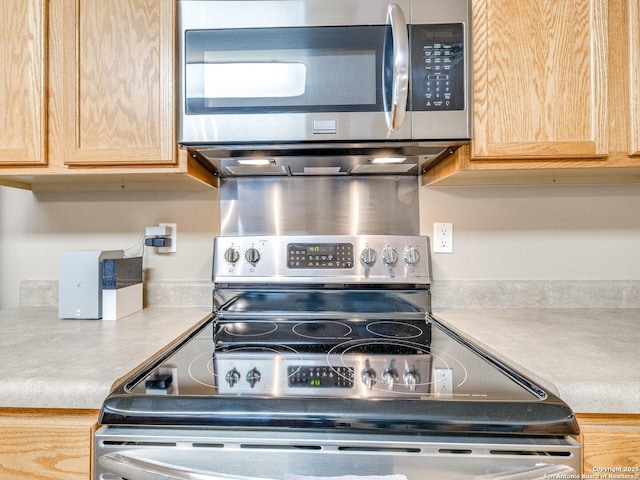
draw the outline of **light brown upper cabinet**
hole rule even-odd
[[[482,0],[474,2],[474,83],[474,140],[472,144],[472,159],[497,159],[591,158],[607,155],[607,0],[528,0],[515,2],[511,0]]]
[[[46,163],[47,109],[46,84],[46,0],[3,0],[0,9],[0,165],[41,165]]]
[[[52,143],[56,144],[56,153],[62,153],[64,163],[70,165],[169,164],[175,164],[176,139],[173,132],[174,98],[174,32],[175,2],[163,0],[58,0],[59,6],[51,12],[51,39],[50,58],[52,71],[56,69],[56,75],[51,77],[52,110],[59,119],[60,130],[53,129]]]
[[[36,189],[204,188],[217,184],[216,178],[202,166],[177,148],[175,121],[175,69],[176,1],[170,0],[3,0],[0,10],[0,25],[2,32],[0,47],[0,161],[0,184]]]
[[[471,146],[462,148],[423,176],[423,184],[456,184],[640,182],[640,155],[640,133],[640,0],[473,0],[474,34],[474,134]]]

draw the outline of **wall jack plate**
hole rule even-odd
[[[434,223],[433,250],[434,253],[453,253],[453,223]]]
[[[169,237],[170,239],[170,246],[164,247],[158,247],[157,249],[158,253],[173,253],[177,252],[177,224],[173,223],[159,223],[159,227],[171,227],[171,233]]]

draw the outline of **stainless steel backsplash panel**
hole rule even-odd
[[[267,235],[336,234],[419,235],[419,218],[418,177],[391,176],[339,177],[269,177],[225,178],[220,181],[220,201],[221,235]]]

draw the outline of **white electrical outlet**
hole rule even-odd
[[[158,253],[173,253],[177,252],[177,224],[173,223],[159,223],[159,227],[170,227],[171,231],[169,238],[170,238],[170,246],[164,247],[158,247]]]
[[[434,223],[433,248],[433,253],[453,253],[453,223]]]

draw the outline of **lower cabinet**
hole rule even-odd
[[[624,415],[582,414],[577,416],[581,431],[581,441],[583,448],[583,478],[619,478],[640,479],[640,415]]]
[[[0,408],[0,478],[16,480],[43,480],[47,479],[86,480],[91,479],[91,437],[100,412],[96,410],[21,409]]]

